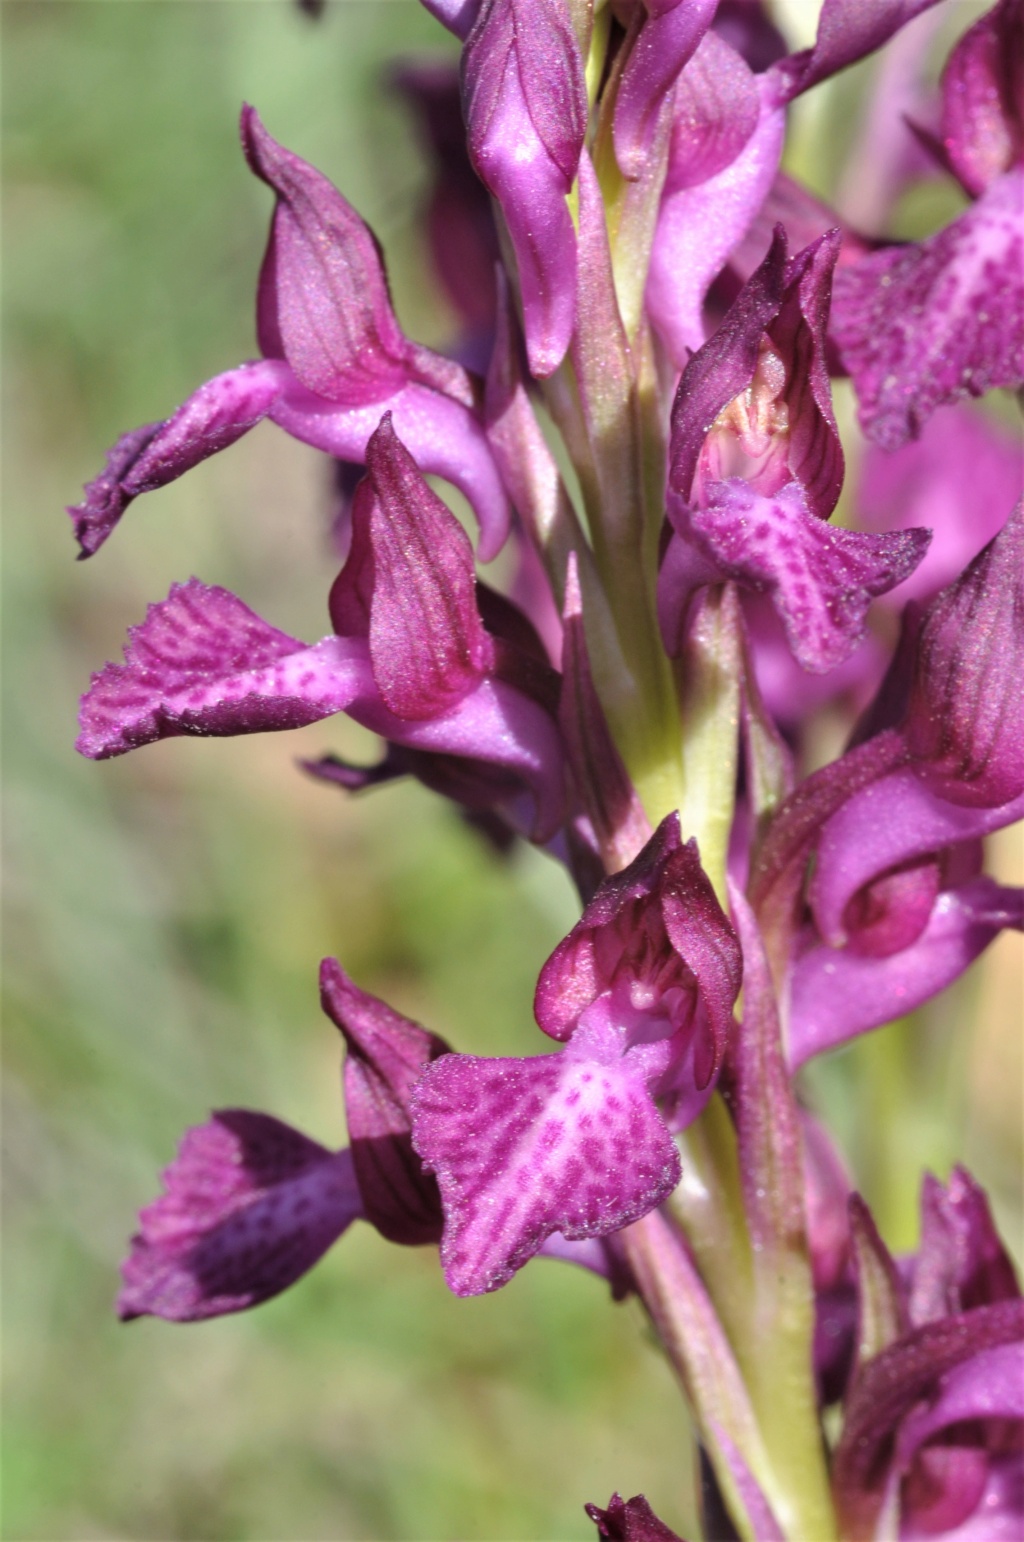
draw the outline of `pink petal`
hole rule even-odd
[[[717,0],[677,0],[676,4],[649,6],[650,14],[643,20],[622,73],[615,105],[613,132],[616,158],[624,176],[632,180],[640,176],[653,136],[657,118],[678,77],[703,40],[707,42],[707,31],[717,7]]]

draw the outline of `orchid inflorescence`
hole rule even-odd
[[[461,72],[415,63],[395,72],[438,162],[427,225],[437,270],[464,327],[449,355],[412,342],[400,329],[375,236],[328,179],[273,139],[252,107],[242,110],[243,152],[276,201],[256,299],[260,356],[207,382],[168,419],[124,434],[72,516],[83,557],[98,551],[132,501],[233,443],[264,418],[336,459],[343,566],[328,591],[329,634],[310,644],[280,631],[231,593],[191,578],[154,606],[82,698],[80,751],[100,760],[173,735],[229,735],[295,728],[344,712],[385,743],[375,767],[326,756],[304,769],[351,791],[410,774],[455,803],[494,843],[533,842],[567,867],[581,895],[582,916],[539,971],[534,1014],[558,1051],[493,1059],[464,1054],[361,989],[332,958],[320,966],[321,1005],[342,1034],[349,1148],[331,1152],[267,1114],[228,1108],[188,1133],[133,1241],[118,1310],[187,1322],[252,1307],[295,1282],[359,1218],[396,1244],[437,1246],[448,1286],[461,1297],[498,1289],[537,1254],[577,1263],[642,1301],[688,1396],[703,1461],[706,1535],[763,1539],[1018,1538],[1024,1534],[1024,1301],[983,1192],[964,1169],[923,1182],[919,1252],[894,1260],[795,1076],[807,1060],[916,1009],[954,981],[1004,928],[1024,925],[1022,894],[983,873],[982,838],[1024,815],[1024,521],[1019,448],[963,399],[1024,383],[1024,4],[1001,0],[954,42],[935,95],[905,63],[934,0],[823,0],[814,46],[793,54],[757,0],[424,0],[462,43]],[[888,124],[878,225],[927,164],[959,182],[970,203],[927,240],[898,242],[855,230],[779,167],[791,102],[889,41],[903,52],[901,115],[887,119],[883,71],[872,111]],[[849,375],[868,443],[856,498],[835,523],[845,470],[830,381]],[[644,1497],[589,1512],[603,1539],[671,1540]],[[823,703],[848,712],[848,748],[804,775],[807,724]],[[474,546],[426,474],[463,493],[480,531]],[[476,572],[506,550],[504,593]]]

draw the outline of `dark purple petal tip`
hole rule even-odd
[[[626,1501],[617,1493],[613,1493],[605,1509],[593,1504],[585,1504],[584,1509],[597,1528],[600,1542],[682,1542],[681,1538],[658,1518],[643,1495],[637,1495]]]
[[[165,1193],[140,1213],[140,1227],[122,1271],[124,1284],[117,1304],[122,1320],[150,1314],[172,1321],[193,1321],[247,1309],[279,1293],[307,1272],[362,1211],[349,1151],[332,1153],[272,1116],[239,1109],[218,1110],[207,1124],[187,1131],[176,1158],[163,1175]]]

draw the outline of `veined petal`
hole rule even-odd
[[[761,79],[761,100],[757,125],[735,159],[717,174],[693,186],[684,187],[664,198],[658,218],[646,288],[646,308],[676,368],[683,371],[690,357],[705,341],[703,306],[709,287],[751,224],[777,173],[785,132],[785,114]]]
[[[949,57],[942,79],[942,141],[951,166],[966,189],[977,197],[992,181],[1020,158],[1022,150],[1022,102],[1024,98],[1024,8],[1019,0],[1001,0],[963,35]]]
[[[570,1240],[605,1235],[631,1223],[665,1199],[679,1180],[679,1155],[648,1090],[641,1056],[622,1052],[622,1040],[613,1031],[583,1029],[561,1053],[524,1059],[488,1059],[459,1055],[445,1056],[426,1070],[413,1096],[413,1140],[426,1166],[437,1174],[446,1220],[441,1257],[449,1287],[459,1296],[499,1289],[555,1230]]]
[[[353,1165],[366,1217],[387,1240],[406,1245],[440,1242],[443,1214],[436,1182],[423,1168],[412,1148],[410,1102],[413,1088],[427,1063],[451,1051],[449,1044],[393,1010],[377,998],[357,988],[334,959],[324,959],[320,969],[321,1007],[342,1032],[348,1049],[344,1070],[345,1103]]]
[[[996,807],[1024,797],[1024,695],[1021,690],[1021,671],[1024,664],[1024,506],[1020,504],[997,535],[954,583],[936,597],[922,621],[917,643],[914,675],[904,733],[920,775],[935,792],[954,803],[980,809]]]
[[[758,125],[761,101],[756,78],[741,56],[715,31],[708,31],[679,77],[673,101],[673,116],[668,169],[664,186],[664,197],[706,181],[732,165]]]
[[[509,533],[511,508],[485,433],[478,416],[457,400],[416,383],[407,384],[386,400],[362,407],[337,407],[295,383],[277,399],[270,414],[273,421],[294,437],[345,461],[365,462],[367,444],[385,412],[390,412],[394,429],[424,474],[437,474],[461,490],[473,508],[480,525],[479,555],[482,561],[490,561],[499,553]]]
[[[950,985],[1004,928],[1024,929],[1024,890],[997,886],[992,879],[981,877],[940,894],[919,937],[905,949],[882,957],[859,954],[848,948],[834,949],[817,942],[792,965],[787,1032],[787,1059],[793,1072],[808,1058],[906,1014]]]
[[[369,649],[375,680],[387,709],[404,719],[421,720],[439,716],[461,701],[494,665],[494,649],[477,609],[475,567],[471,545],[458,521],[430,488],[386,415],[367,445],[367,469],[375,497],[369,512],[369,533],[374,559],[374,578],[369,619]]]
[[[623,71],[616,98],[613,129],[616,158],[624,176],[633,180],[639,176],[652,140],[658,115],[680,74],[708,33],[719,0],[677,0],[676,4],[649,6],[650,13],[641,24]]]
[[[123,665],[108,664],[94,676],[81,705],[78,751],[91,758],[104,759],[162,738],[184,734],[220,736],[300,727],[347,708],[362,693],[375,693],[366,643],[329,636],[311,648],[267,624],[230,592],[192,580],[173,586],[166,601],[150,606],[144,623],[130,630]]]
[[[1024,287],[1019,280],[1024,262],[1024,170],[1017,168],[994,180],[974,206],[927,240],[902,247],[887,247],[838,272],[835,280],[832,333],[856,386],[864,430],[882,449],[895,449],[917,434],[935,409],[968,396],[979,396],[995,386],[1017,386],[1024,378]]]
[[[86,486],[84,502],[68,508],[80,546],[80,557],[90,556],[100,548],[135,497],[177,479],[186,471],[235,442],[267,416],[280,393],[292,378],[287,365],[275,360],[248,362],[205,383],[168,419],[124,434],[108,454],[105,470]]]
[[[516,256],[531,373],[540,378],[554,372],[566,352],[574,323],[576,250],[575,235],[566,200],[575,174],[586,126],[586,96],[582,61],[570,18],[555,0],[485,0],[463,52],[464,105],[471,157],[479,175],[501,205]]]
[[[140,1228],[123,1269],[124,1286],[117,1303],[123,1320],[149,1314],[173,1321],[192,1321],[247,1309],[281,1292],[308,1270],[363,1211],[349,1151],[332,1153],[271,1116],[240,1109],[217,1111],[208,1124],[187,1131],[175,1160],[163,1175],[166,1192],[140,1213]]]
[[[355,407],[385,400],[413,378],[471,405],[474,394],[467,375],[459,365],[410,342],[401,331],[392,309],[381,253],[369,228],[330,182],[306,162],[286,150],[267,133],[254,109],[246,106],[241,117],[242,144],[251,168],[278,195],[269,246],[260,281],[258,313],[260,347],[269,357],[286,357],[300,383],[327,401]]]
[[[930,532],[919,530],[872,535],[846,530],[813,517],[799,482],[790,482],[770,498],[758,494],[739,478],[711,485],[705,507],[686,511],[691,528],[722,575],[770,592],[783,620],[791,647],[803,668],[822,673],[843,662],[864,639],[866,614],[872,597],[892,589],[914,570],[927,548]]]

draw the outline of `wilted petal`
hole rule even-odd
[[[995,386],[1017,386],[1024,378],[1024,287],[1019,279],[1024,263],[1024,172],[1016,169],[995,180],[974,206],[927,240],[906,246],[884,248],[836,274],[832,332],[858,393],[861,421],[868,436],[884,449],[895,449],[917,434],[936,408],[968,396],[980,396]]]
[[[940,894],[922,931],[913,943],[900,951],[880,957],[814,944],[794,964],[791,976],[787,1044],[789,1067],[795,1071],[805,1060],[858,1034],[902,1017],[953,983],[1004,928],[1024,929],[1024,890],[1001,887],[988,878],[979,878]]]
[[[618,1493],[613,1493],[605,1510],[590,1502],[584,1506],[587,1514],[597,1527],[599,1542],[683,1542],[680,1538],[657,1517],[643,1495],[637,1495],[625,1502]]]
[[[652,250],[646,290],[646,309],[676,368],[683,371],[692,352],[700,348],[706,339],[702,308],[710,285],[748,229],[769,190],[777,172],[785,135],[785,114],[762,79],[759,83],[760,103],[757,125],[734,160],[711,178],[671,193],[662,203]]]
[[[938,595],[923,619],[917,642],[916,664],[905,731],[909,748],[922,778],[941,797],[977,810],[1008,804],[1024,795],[1024,695],[1020,688],[1024,661],[1024,505],[1019,505],[1004,527],[955,582]]]
[[[166,1192],[140,1213],[140,1229],[123,1269],[124,1286],[117,1303],[123,1319],[149,1314],[175,1321],[191,1321],[246,1309],[279,1293],[303,1275],[363,1211],[349,1151],[330,1152],[271,1116],[239,1109],[216,1112],[208,1124],[187,1131],[176,1159],[163,1175]]]
[[[285,357],[301,384],[327,401],[354,407],[385,400],[412,379],[472,405],[472,387],[461,366],[409,341],[402,332],[392,310],[380,249],[368,227],[330,182],[307,163],[283,148],[267,133],[254,109],[246,106],[241,114],[242,145],[252,170],[275,191],[278,200],[259,288],[258,321],[260,349],[270,357]]]
[[[717,0],[676,0],[676,4],[649,4],[649,15],[643,20],[623,70],[616,98],[613,129],[616,158],[624,175],[632,180],[639,176],[652,140],[657,118],[681,72],[706,35],[717,6]]]
[[[166,601],[150,606],[144,623],[130,630],[123,665],[108,664],[94,676],[81,705],[78,750],[93,759],[107,758],[162,738],[185,734],[220,736],[300,727],[347,708],[360,694],[375,691],[365,642],[329,637],[311,648],[266,623],[230,592],[192,580],[173,587]]]
[[[679,1180],[679,1155],[648,1090],[644,1047],[623,1053],[622,1037],[608,1026],[581,1028],[561,1053],[524,1059],[487,1059],[462,1055],[445,1056],[426,1070],[413,1097],[413,1140],[426,1166],[436,1173],[446,1214],[441,1259],[450,1288],[459,1296],[499,1289],[555,1230],[570,1240],[606,1235],[637,1219],[665,1199]]]
[[[94,554],[107,538],[128,506],[139,494],[157,489],[236,441],[265,417],[291,377],[287,366],[274,360],[246,363],[205,383],[168,420],[136,429],[122,436],[108,454],[105,470],[86,487],[83,503],[69,508],[82,558]]]
[[[1001,0],[962,37],[949,57],[942,79],[942,141],[951,166],[968,191],[976,196],[1019,158],[1022,150],[1022,96],[1024,92],[1024,10],[1019,0]]]
[[[413,1088],[427,1063],[451,1051],[449,1044],[393,1010],[377,998],[359,989],[333,959],[324,959],[319,972],[322,1008],[343,1033],[348,1050],[344,1071],[345,1102],[352,1160],[366,1217],[387,1240],[408,1245],[440,1242],[443,1215],[437,1185],[412,1150],[410,1103]]]
[[[464,107],[471,158],[481,178],[501,204],[517,261],[531,373],[542,378],[553,372],[566,352],[573,328],[575,304],[575,234],[565,199],[575,176],[586,125],[586,95],[582,60],[568,13],[554,0],[485,0],[463,52]]]
[[[929,532],[920,530],[871,535],[831,525],[811,514],[801,484],[792,481],[770,498],[755,493],[744,481],[733,479],[710,487],[706,507],[686,511],[691,528],[721,575],[769,592],[781,616],[794,654],[805,669],[821,673],[845,661],[865,636],[865,618],[872,597],[892,589],[914,569],[927,547]]]

